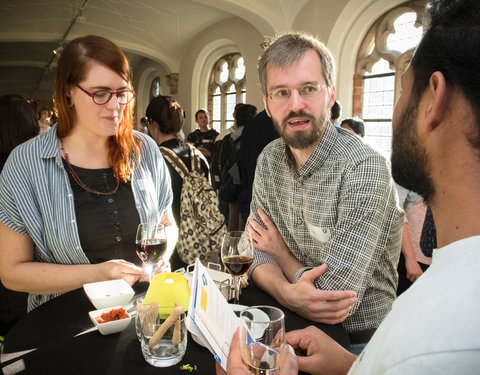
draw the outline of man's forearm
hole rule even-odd
[[[286,288],[290,283],[282,272],[280,268],[273,264],[269,263],[264,263],[255,268],[252,274],[252,278],[255,283],[259,288],[268,293],[275,298],[278,302],[284,306],[289,304],[286,297]]]

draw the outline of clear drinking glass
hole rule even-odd
[[[174,308],[172,307],[158,307],[158,304],[144,304],[142,308],[143,313],[143,317],[140,321],[141,335],[141,347],[142,353],[146,361],[153,366],[158,367],[166,367],[174,365],[181,361],[186,351],[187,345],[187,329],[185,323],[185,313],[182,313],[165,331],[159,339],[152,343],[152,339],[168,318]]]
[[[163,224],[155,223],[140,223],[137,229],[136,240],[136,252],[144,264],[148,271],[149,275],[149,281],[151,282],[155,266],[166,252],[167,242],[165,228]]]
[[[221,254],[222,261],[226,268],[233,277],[235,295],[234,296],[234,303],[239,304],[240,282],[241,276],[249,269],[253,261],[254,247],[252,237],[248,231],[232,231],[226,233],[223,238]]]
[[[242,355],[242,360],[252,373],[260,375],[270,375],[278,373],[283,365],[285,357],[285,332],[284,313],[280,309],[270,306],[253,306],[240,311],[240,317],[245,321],[248,331],[243,326],[240,330],[240,339]]]
[[[143,320],[144,310],[144,297],[140,297],[136,299],[135,304],[136,308],[135,323],[136,334],[139,341],[141,341],[141,328],[142,330],[141,323],[142,318]]]

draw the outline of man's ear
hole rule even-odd
[[[331,108],[333,105],[336,99],[336,91],[335,86],[332,86],[330,91],[329,94],[329,103],[328,107]]]
[[[444,76],[440,71],[435,71],[430,77],[429,84],[424,97],[427,101],[424,108],[424,119],[425,129],[428,131],[434,130],[443,120],[449,111],[448,106],[448,93],[446,80]]]
[[[272,117],[270,111],[268,107],[266,96],[264,95],[263,97],[264,107],[268,116],[271,118]]]

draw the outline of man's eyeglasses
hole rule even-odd
[[[299,94],[302,98],[310,98],[315,96],[319,94],[327,85],[318,83],[316,84],[307,84],[298,88],[294,89],[284,88],[279,88],[274,90],[268,95],[271,101],[279,103],[283,103],[289,100],[292,94],[292,90],[297,90]]]
[[[109,102],[113,95],[115,95],[119,104],[124,105],[128,104],[135,98],[135,94],[129,89],[122,90],[118,91],[102,90],[96,91],[92,93],[83,88],[77,84],[75,84],[77,87],[92,98],[94,103],[98,105],[102,105]]]

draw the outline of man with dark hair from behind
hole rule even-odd
[[[342,107],[339,101],[337,100],[335,100],[330,110],[330,120],[334,126],[339,127],[340,127],[340,120],[342,109]]]
[[[397,183],[420,194],[429,204],[435,218],[438,248],[433,251],[432,265],[409,289],[400,296],[358,359],[314,327],[287,333],[287,342],[305,355],[298,355],[299,370],[313,374],[394,374],[478,374],[480,366],[480,334],[478,293],[480,289],[480,198],[478,191],[480,180],[480,73],[477,65],[480,58],[480,2],[476,0],[442,0],[432,2],[426,9],[425,33],[402,80],[403,91],[395,109],[393,118],[392,173]],[[242,373],[238,341],[238,336],[234,336],[228,373],[234,375]],[[286,375],[293,372],[279,372]]]
[[[345,119],[341,122],[340,127],[344,128],[353,132],[359,136],[363,138],[365,135],[365,130],[363,121],[359,118],[349,118]]]

